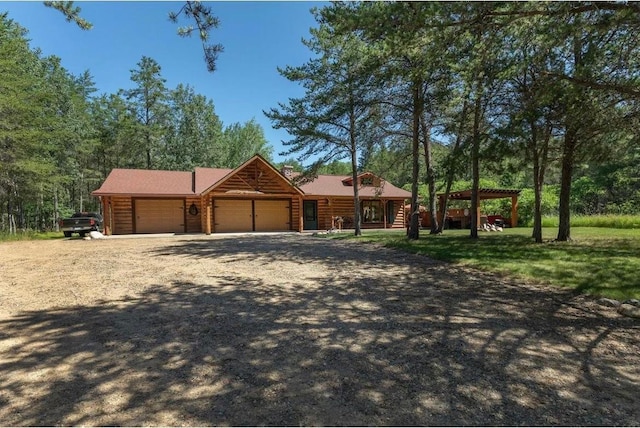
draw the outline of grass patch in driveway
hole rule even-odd
[[[363,232],[363,236],[356,238],[351,235],[329,235],[335,239],[351,238],[367,242],[374,242],[413,253],[423,254],[435,259],[457,263],[489,271],[574,289],[579,292],[618,299],[640,298],[640,229],[624,229],[576,227],[572,229],[572,242],[553,242],[558,229],[546,227],[543,231],[544,243],[538,244],[532,241],[530,228],[507,229],[502,233],[481,233],[478,240],[469,239],[469,230],[447,230],[443,235],[429,235],[427,231],[422,231],[418,241],[410,241],[406,239],[404,231],[392,232]]]

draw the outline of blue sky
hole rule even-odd
[[[92,23],[94,27],[88,31],[80,30],[75,24],[66,22],[62,14],[38,2],[0,2],[0,12],[9,11],[9,17],[27,29],[32,48],[40,48],[44,55],[60,56],[64,68],[77,75],[89,69],[99,93],[115,93],[119,89],[131,89],[130,73],[143,56],[151,57],[159,63],[168,88],[175,88],[179,83],[188,84],[214,102],[216,112],[225,125],[237,122],[245,122],[253,118],[264,127],[266,138],[274,148],[274,161],[284,159],[277,154],[284,149],[280,141],[290,139],[284,130],[274,130],[262,111],[303,94],[302,88],[279,75],[277,67],[301,65],[311,58],[311,53],[300,41],[309,37],[309,28],[317,26],[309,9],[329,4],[321,2],[207,2],[222,23],[212,34],[212,41],[223,45],[225,50],[219,57],[217,69],[213,74],[207,72],[199,37],[181,38],[176,33],[178,25],[168,22],[168,12],[178,10],[183,3],[151,1],[135,2],[76,2],[82,9],[81,16]]]

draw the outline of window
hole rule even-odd
[[[363,223],[379,223],[383,221],[383,206],[381,201],[361,201],[361,215]]]
[[[373,177],[368,176],[366,177],[361,177],[361,185],[364,186],[373,186]]]

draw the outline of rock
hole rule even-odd
[[[640,307],[640,300],[636,299],[630,299],[623,302],[625,304],[631,305],[636,307]]]
[[[640,306],[636,306],[631,304],[626,303],[622,303],[618,308],[618,312],[623,315],[626,316],[636,318],[640,318]]]
[[[597,301],[600,305],[601,305],[609,307],[619,307],[621,304],[621,302],[617,300],[608,298],[602,298]]]

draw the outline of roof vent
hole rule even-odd
[[[284,165],[281,170],[281,173],[288,179],[292,179],[293,175],[293,166],[288,165]]]

